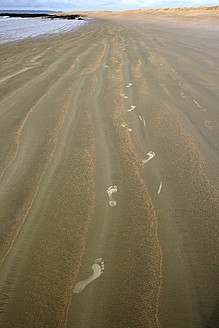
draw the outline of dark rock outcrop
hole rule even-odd
[[[5,12],[7,13],[0,13],[0,16],[16,17],[25,18],[41,18],[58,19],[65,19],[72,20],[77,19],[82,20],[82,18],[78,15],[69,15],[51,14],[46,14],[28,13],[9,13]]]

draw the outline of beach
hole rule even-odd
[[[179,16],[173,11],[167,17],[165,13],[119,12],[77,12],[91,20],[74,31],[1,44],[0,57],[0,218],[0,328],[36,328],[71,328],[216,328],[219,324],[219,223],[218,219],[219,95],[219,37],[218,10],[191,10]]]

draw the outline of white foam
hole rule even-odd
[[[47,18],[46,19],[38,18],[9,18],[5,19],[0,19],[0,43],[4,43],[12,41],[16,41],[30,37],[44,36],[53,34],[58,33],[64,33],[72,30],[76,30],[86,23],[84,20],[73,20],[57,19],[51,20]]]

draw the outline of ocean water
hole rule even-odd
[[[31,37],[45,36],[49,34],[63,33],[80,28],[83,25],[87,23],[87,21],[81,20],[74,20],[54,19],[54,20],[39,18],[10,18],[6,16],[0,18],[0,45],[7,42],[21,40],[26,38]]]

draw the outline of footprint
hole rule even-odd
[[[196,104],[198,108],[202,109],[202,111],[206,111],[205,107],[204,109],[203,106],[200,105],[197,101],[193,99],[194,103]]]
[[[133,105],[130,107],[131,108],[126,111],[130,112],[137,107],[134,105]]]
[[[202,108],[202,106],[195,100],[193,100],[196,105],[200,108]]]
[[[132,129],[128,127],[129,126],[125,123],[121,123],[121,125],[124,129],[125,127],[130,133],[132,130]]]
[[[173,75],[174,74],[170,73],[169,74],[173,80],[177,80],[176,79]]]
[[[96,258],[95,264],[92,265],[93,274],[87,279],[85,280],[83,280],[77,283],[73,290],[73,293],[79,293],[90,283],[99,277],[100,277],[104,270],[104,261],[102,261],[102,258],[98,258],[97,260]]]
[[[158,193],[159,194],[160,194],[162,187],[162,181],[159,186]]]
[[[107,190],[107,191],[109,198],[109,204],[111,207],[115,207],[116,205],[116,201],[113,199],[112,194],[117,192],[117,187],[116,185],[114,186],[110,186]]]
[[[213,125],[211,121],[207,120],[204,122],[205,127],[211,129],[213,129]]]
[[[141,116],[140,115],[138,116],[141,121],[142,121],[144,126],[146,125],[145,119]]]
[[[182,98],[186,98],[186,97],[185,93],[180,93],[180,95]]]
[[[145,164],[155,156],[155,153],[151,151],[150,151],[146,154],[149,156],[148,159],[141,161]]]

